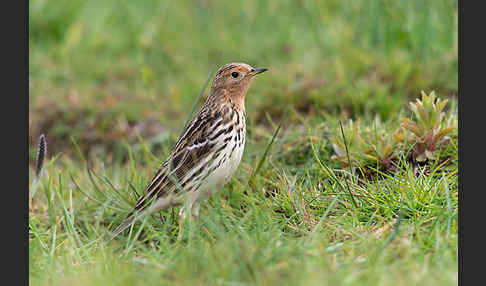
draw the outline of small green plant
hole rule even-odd
[[[358,122],[354,123],[351,120],[344,128],[344,134],[349,153],[351,164],[362,169],[367,166],[377,167],[378,169],[393,170],[393,163],[398,153],[397,146],[398,144],[397,137],[392,135],[377,116],[373,122],[373,126],[362,128]],[[335,160],[339,160],[346,168],[348,164],[347,156],[345,152],[346,148],[344,138],[333,137],[329,139],[333,142],[333,149],[337,153],[330,158]]]
[[[400,118],[400,128],[396,134],[399,139],[404,142],[414,144],[411,155],[416,162],[423,162],[436,158],[436,152],[440,147],[448,144],[450,138],[447,135],[457,128],[453,126],[454,120],[449,120],[444,124],[445,113],[443,111],[449,99],[437,99],[433,91],[428,95],[423,91],[421,91],[422,99],[417,99],[416,102],[411,102],[409,106],[414,115],[413,120],[406,118]]]
[[[397,137],[390,133],[383,122],[382,123],[379,117],[375,118],[373,127],[366,127],[366,143],[367,147],[365,151],[367,158],[371,159],[371,163],[376,165],[378,163],[377,167],[382,168],[386,170],[394,170],[394,164],[393,164],[399,153],[399,150]]]
[[[361,127],[359,121],[353,123],[352,119],[344,127],[344,138],[338,136],[330,138],[333,143],[333,149],[336,154],[330,158],[338,161],[347,168],[348,163],[345,142],[348,148],[350,161],[353,167],[363,168],[368,166],[377,169],[393,171],[399,154],[411,150],[409,157],[414,163],[421,163],[437,158],[439,148],[447,145],[450,139],[448,135],[457,128],[457,121],[454,115],[449,116],[447,120],[443,111],[447,104],[448,99],[438,99],[432,91],[429,95],[422,91],[422,98],[410,103],[409,107],[413,113],[413,118],[400,118],[400,125],[393,130],[393,126],[385,126],[378,117],[373,122],[373,127]]]

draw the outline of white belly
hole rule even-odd
[[[214,161],[216,165],[221,161],[220,165],[208,176],[205,184],[201,185],[201,192],[209,196],[215,193],[219,189],[225,185],[231,178],[239,165],[244,149],[244,143],[240,146],[242,147],[236,146],[232,154],[231,153],[233,146],[232,144],[226,148],[224,150]]]
[[[218,170],[214,172],[214,176],[213,181],[214,179],[215,184],[220,185],[220,187],[229,181],[239,165],[244,149],[244,144],[240,147],[236,147],[231,157],[229,157],[231,149],[226,152],[226,156],[228,159],[223,162]],[[224,158],[223,155],[219,155]]]

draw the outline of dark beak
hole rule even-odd
[[[257,75],[256,74],[262,73],[268,70],[267,68],[256,68],[258,69],[253,69],[249,72],[253,75]]]

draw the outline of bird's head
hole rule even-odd
[[[267,71],[267,68],[254,68],[247,64],[243,63],[230,63],[219,68],[214,77],[211,88],[211,96],[224,98],[224,99],[232,101],[239,105],[243,104],[246,93],[254,76],[263,72]]]

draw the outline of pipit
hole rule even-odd
[[[180,210],[189,211],[197,218],[199,211],[199,200],[208,198],[228,182],[240,163],[245,144],[246,131],[244,99],[254,76],[266,71],[266,68],[254,68],[244,63],[231,63],[223,66],[217,71],[213,79],[209,96],[199,111],[184,129],[179,139],[171,150],[168,158],[157,172],[147,187],[145,192],[138,200],[129,216],[125,220],[113,233],[112,238],[119,234],[133,222],[149,214],[179,205],[185,206]]]

